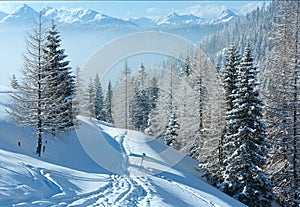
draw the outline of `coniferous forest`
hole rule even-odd
[[[36,153],[42,157],[42,144],[45,133],[58,138],[78,127],[77,116],[81,115],[114,125],[119,128],[139,131],[159,139],[167,145],[199,161],[199,165],[195,166],[208,182],[227,194],[249,206],[271,206],[275,203],[284,206],[300,207],[300,50],[300,2],[292,0],[275,0],[260,7],[235,21],[224,25],[223,29],[202,39],[192,53],[182,52],[182,61],[171,57],[165,62],[161,63],[160,72],[154,72],[141,62],[135,63],[136,68],[130,68],[127,60],[123,60],[122,77],[105,85],[98,73],[88,81],[83,81],[80,67],[71,69],[67,56],[68,49],[62,49],[64,41],[61,37],[56,23],[44,21],[41,15],[36,24],[25,40],[26,49],[24,53],[23,76],[19,78],[13,77],[11,83],[16,92],[11,97],[14,109],[8,112],[18,126],[33,128],[37,139]]]

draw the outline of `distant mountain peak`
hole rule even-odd
[[[175,25],[192,24],[198,24],[204,19],[202,19],[199,17],[195,16],[192,14],[179,14],[175,12],[171,12],[167,17],[158,19],[156,22],[159,25]]]
[[[16,8],[16,9],[13,13],[13,14],[20,13],[38,13],[28,5],[26,4],[24,4],[20,6]]]
[[[221,16],[211,22],[215,23],[213,24],[222,23],[229,22],[229,21],[238,19],[239,18],[241,17],[236,14],[236,13],[229,9],[225,9],[227,10],[223,10]]]
[[[175,12],[170,12],[172,13],[169,13],[167,17],[172,17],[170,18],[175,17],[181,16],[179,14]]]
[[[236,15],[233,11],[229,9],[226,9],[222,11],[222,15],[225,14],[229,14]]]
[[[221,17],[223,18],[227,18],[231,16],[237,16],[235,17],[239,16],[231,10],[229,9],[227,9],[223,11]]]
[[[12,13],[8,15],[1,20],[1,23],[6,23],[6,24],[10,23],[25,24],[32,23],[37,18],[38,14],[38,12],[33,9],[28,5],[27,4],[23,4],[15,9]]]

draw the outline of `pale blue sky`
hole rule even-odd
[[[11,12],[17,7],[25,3],[37,10],[41,10],[43,8],[49,6],[57,8],[81,8],[92,9],[107,15],[124,19],[145,16],[155,18],[165,16],[174,11],[183,14],[188,12],[201,17],[212,18],[219,16],[224,9],[230,9],[239,14],[244,14],[252,10],[263,3],[263,1],[27,1],[0,1],[0,11]]]

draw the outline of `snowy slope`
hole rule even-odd
[[[207,184],[197,177],[199,173],[194,170],[195,161],[166,146],[158,140],[135,131],[119,129],[108,124],[99,122],[80,116],[80,127],[66,136],[55,139],[46,136],[47,143],[45,152],[40,159],[34,154],[35,144],[35,138],[29,129],[21,129],[13,125],[6,116],[0,119],[0,164],[0,206],[123,206],[199,206],[243,206],[242,204]],[[9,105],[7,101],[8,91],[0,93],[0,111],[6,110]],[[141,167],[141,157],[144,152],[146,157]],[[16,143],[21,141],[21,147]]]

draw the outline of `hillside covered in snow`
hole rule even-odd
[[[77,130],[71,132],[66,136],[54,138],[48,136],[43,140],[44,150],[40,159],[35,153],[36,137],[29,128],[25,129],[16,127],[10,120],[6,112],[9,107],[9,89],[2,87],[0,94],[0,164],[0,206],[131,206],[215,206],[221,207],[230,206],[244,206],[244,205],[207,184],[201,178],[201,172],[196,171],[194,167],[197,162],[170,148],[157,139],[135,131],[120,129],[106,123],[80,116],[79,120],[80,124]],[[146,156],[143,160],[143,152]]]

